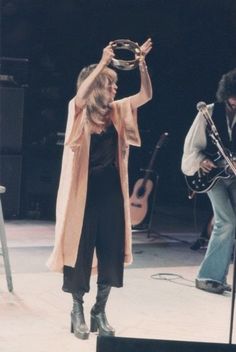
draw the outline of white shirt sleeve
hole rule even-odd
[[[197,172],[200,167],[200,163],[206,156],[203,151],[206,147],[207,143],[206,132],[206,122],[204,117],[200,111],[196,117],[186,136],[184,144],[184,148],[181,165],[182,172],[186,175],[192,175]],[[208,105],[208,110],[210,115],[212,115],[213,108],[214,104],[210,104],[212,105]]]

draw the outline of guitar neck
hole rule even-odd
[[[149,178],[149,175],[154,171],[152,170],[148,168],[149,169],[145,169],[145,173],[142,184],[141,183],[141,187],[145,187],[147,182]]]
[[[156,156],[158,152],[161,148],[169,135],[166,131],[165,133],[162,134],[156,145],[150,161],[148,165],[147,169],[145,169],[145,175],[143,179],[142,186],[140,187],[145,187],[150,174],[151,173],[153,172],[153,168],[154,162],[156,158]]]

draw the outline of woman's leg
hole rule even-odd
[[[98,329],[100,335],[114,335],[115,332],[108,322],[105,312],[105,308],[109,295],[112,286],[119,287],[123,287],[124,255],[124,235],[125,229],[123,196],[121,191],[119,175],[115,167],[112,167],[107,169],[103,176],[103,182],[101,185],[101,190],[104,186],[102,201],[99,207],[99,212],[98,229],[96,241],[96,249],[98,261],[98,288],[96,302],[91,311],[91,331],[95,331]]]
[[[107,319],[105,312],[105,308],[111,288],[111,286],[107,285],[98,284],[97,289],[96,303],[94,305],[91,311],[91,329],[90,327],[91,332],[95,332],[99,329],[99,335],[111,336],[115,336],[115,331],[108,322]]]
[[[124,204],[118,172],[115,168],[109,169],[104,177],[105,185],[110,184],[107,187],[106,195],[103,199],[99,209],[98,231],[96,241],[96,249],[98,261],[98,284],[107,285],[115,287],[123,287],[124,258],[125,232],[124,209]]]
[[[90,290],[90,279],[92,262],[94,251],[97,229],[97,210],[88,194],[87,200],[82,231],[81,236],[78,253],[77,260],[74,268],[64,266],[64,274],[63,291],[72,293],[73,301],[73,306],[71,314],[71,332],[77,337],[81,339],[88,339],[89,335],[89,330],[85,321],[83,309],[83,295]]]

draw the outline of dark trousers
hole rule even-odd
[[[123,195],[121,190],[119,173],[115,166],[111,165],[99,170],[93,172],[89,175],[87,196],[84,219],[79,248],[78,255],[75,268],[64,266],[64,277],[63,290],[67,292],[75,293],[81,290],[88,292],[90,287],[89,285],[90,279],[93,255],[95,248],[98,260],[98,276],[97,283],[118,287],[123,286],[124,254],[124,242],[125,232]]]

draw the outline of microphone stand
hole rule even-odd
[[[202,102],[201,102],[197,104],[197,105],[198,110],[202,113],[208,125],[208,130],[209,134],[220,153],[235,176],[236,176],[236,168],[230,157],[228,157],[228,156],[223,145],[218,132],[214,123],[210,115],[206,104]],[[233,273],[232,293],[231,302],[231,308],[230,323],[229,340],[229,344],[232,344],[233,325],[234,319],[235,300],[236,284],[236,247],[234,242],[234,252]]]

